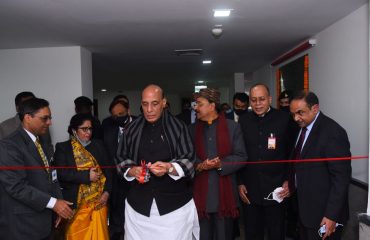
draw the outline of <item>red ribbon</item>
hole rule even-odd
[[[355,156],[351,157],[347,157],[325,158],[314,158],[310,159],[290,160],[274,160],[254,161],[232,162],[223,162],[224,165],[239,165],[258,164],[262,164],[285,163],[302,163],[317,162],[340,161],[357,160],[364,159],[368,159],[368,156]],[[48,168],[51,169],[75,169],[78,167],[74,166],[51,166],[47,167],[43,166],[0,166],[0,170],[35,170]],[[113,168],[115,169],[117,168],[116,164],[111,166],[101,166],[98,168],[105,169]],[[142,174],[143,174],[145,167],[145,175],[147,170],[147,166],[144,160],[143,162],[142,160],[141,165],[143,169]],[[132,166],[118,166],[121,168],[127,168]],[[90,169],[90,167],[86,167],[86,169]]]
[[[144,184],[145,183],[145,179],[147,172],[147,166],[144,160],[141,160],[141,164],[142,170],[141,174],[139,178],[139,182],[140,184]]]

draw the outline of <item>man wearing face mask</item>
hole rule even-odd
[[[253,164],[247,165],[238,172],[239,188],[239,194],[243,202],[245,231],[246,239],[255,240],[261,240],[265,239],[264,234],[266,232],[269,240],[281,240],[285,239],[284,229],[285,201],[281,202],[285,197],[289,196],[287,168],[287,164],[275,163],[277,164]],[[247,113],[241,117],[239,121],[243,133],[245,145],[248,157],[248,161],[282,160],[287,158],[289,154],[289,114],[271,107],[272,98],[267,86],[263,84],[256,84],[250,88],[250,100],[252,111]]]
[[[225,115],[227,119],[230,119],[236,121],[234,122],[238,122],[239,118],[248,111],[249,103],[249,98],[247,94],[242,92],[238,92],[234,94],[233,99],[233,111],[230,112]]]
[[[112,102],[121,101],[125,102],[127,104],[127,108],[128,114],[129,115],[134,119],[136,118],[135,116],[131,115],[130,110],[130,103],[128,98],[126,95],[118,94],[120,95],[116,95],[112,100]],[[101,126],[103,130],[103,134],[105,130],[105,128],[109,127],[108,128],[115,124],[115,119],[114,121],[112,114],[104,119],[103,120]],[[110,110],[109,112],[111,112]]]
[[[189,125],[195,123],[196,119],[196,113],[194,109],[195,106],[195,102],[196,94],[194,93],[193,92],[192,101],[188,100],[183,103],[183,108],[181,113],[175,116],[181,120],[187,125]]]
[[[108,153],[112,165],[118,164],[114,161],[120,139],[126,128],[133,119],[129,114],[129,106],[127,102],[119,99],[113,101],[110,105],[109,110],[111,114],[111,124],[105,125],[103,135],[103,140],[106,146]],[[123,239],[124,233],[123,231],[124,227],[124,199],[126,198],[129,187],[129,184],[121,178],[115,170],[112,170],[112,192],[110,200],[110,205],[109,220],[110,235],[112,240],[116,240]]]
[[[279,98],[279,108],[280,110],[285,111],[289,113],[290,111],[289,107],[290,103],[290,99],[292,94],[292,92],[288,90],[284,90],[286,91],[281,92]]]

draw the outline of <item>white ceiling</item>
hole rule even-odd
[[[212,0],[0,0],[0,49],[78,45],[85,47],[93,53],[94,89],[106,88],[112,90],[138,89],[151,82],[160,83],[167,90],[184,94],[192,91],[192,86],[196,80],[204,80],[215,86],[228,86],[233,79],[233,72],[251,72],[264,65],[269,63],[282,53],[319,32],[341,18],[347,15],[367,2],[367,0],[226,0],[222,1]],[[184,48],[200,48],[204,50],[203,56],[181,57],[174,55],[173,50]],[[212,10],[218,8],[230,8],[234,9],[230,18],[224,19],[214,19]],[[223,24],[224,34],[220,39],[215,40],[209,32],[215,24]],[[209,66],[202,66],[201,60],[205,58],[211,58],[214,63]]]

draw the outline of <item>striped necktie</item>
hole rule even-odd
[[[50,172],[49,165],[48,161],[44,152],[38,138],[37,138],[35,142],[35,144],[39,153],[40,156],[45,166],[45,170],[49,173]]]
[[[306,134],[307,128],[305,127],[303,128],[302,129],[299,138],[294,150],[294,154],[293,156],[295,160],[300,160],[301,158],[301,153],[302,149]],[[292,191],[293,192],[295,190],[297,185],[296,180],[296,175],[295,164],[291,165],[289,176],[289,183],[288,181],[290,191]]]
[[[294,156],[297,160],[301,159],[301,153],[302,149],[306,134],[307,128],[305,127],[303,128],[302,128],[300,136],[295,148],[295,156]]]

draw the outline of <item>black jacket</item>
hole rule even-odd
[[[194,149],[187,126],[183,122],[171,115],[168,111],[164,110],[161,118],[162,138],[157,141],[165,141],[166,145],[170,153],[167,159],[151,159],[177,163],[184,171],[185,177],[175,181],[166,174],[162,177],[156,177],[152,175],[148,183],[140,184],[135,180],[132,183],[127,199],[128,202],[134,210],[144,215],[149,216],[153,198],[155,198],[159,212],[162,215],[169,213],[183,206],[192,199],[192,192],[189,184],[194,175],[194,169],[193,164],[195,160],[195,156]],[[142,147],[140,143],[144,136],[142,133],[147,120],[142,116],[139,116],[136,120],[131,123],[128,128],[123,140],[120,142],[118,150],[118,161],[122,167],[127,167],[139,165],[141,160],[140,156],[146,156],[138,150]]]
[[[65,169],[62,168],[57,170],[58,179],[62,188],[62,193],[65,200],[69,201],[74,203],[73,208],[77,208],[77,199],[79,187],[80,184],[90,184],[90,179],[89,170],[85,170],[79,171],[75,168],[71,168]],[[54,156],[54,162],[55,166],[71,166],[75,167],[76,165],[70,140],[56,144],[56,150]],[[107,156],[106,150],[102,142],[99,140],[92,139],[91,143],[87,147],[86,145],[86,150],[90,152],[94,156],[98,163],[100,167],[108,166],[109,162]],[[112,184],[111,180],[112,168],[102,168],[103,172],[106,179],[104,190],[110,193]]]
[[[271,108],[269,112],[266,113],[264,117],[259,117],[253,112],[249,112],[243,115],[239,120],[243,134],[248,158],[248,161],[254,161],[281,160],[288,159],[290,151],[290,145],[289,140],[290,132],[290,117],[288,113]],[[247,195],[252,204],[266,205],[279,204],[275,201],[268,201],[263,199],[277,187],[281,187],[283,182],[288,179],[288,164],[277,163],[275,164],[250,164],[245,166],[238,174],[239,184],[244,184],[248,192]],[[268,149],[268,138],[272,136],[276,138],[276,149]]]
[[[46,238],[50,234],[52,227],[52,218],[53,210],[46,208],[51,196],[60,199],[62,196],[58,182],[53,182],[49,172],[42,168],[38,169],[26,169],[4,170],[0,170],[0,227],[1,239],[7,240],[40,239]],[[21,127],[0,142],[0,166],[23,167],[23,166],[36,167],[44,167],[44,164],[33,141],[22,127]],[[47,153],[44,147],[44,152]]]

